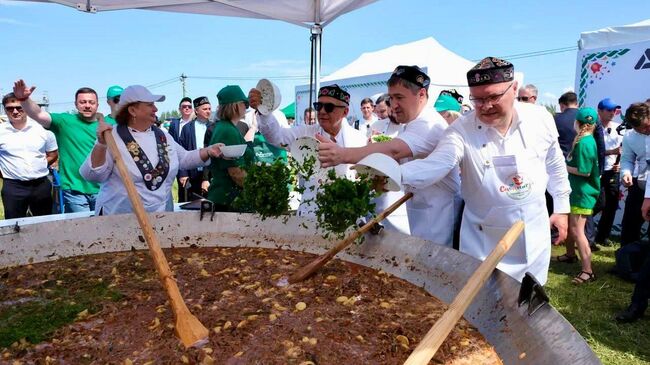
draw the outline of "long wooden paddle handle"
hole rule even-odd
[[[334,257],[337,253],[344,249],[356,240],[357,238],[366,233],[376,224],[380,222],[393,212],[400,206],[412,197],[414,193],[407,193],[371,220],[351,234],[332,248],[324,255],[330,258]]]
[[[321,268],[335,256],[339,252],[348,246],[361,235],[369,231],[374,225],[382,220],[405,202],[411,198],[413,194],[409,192],[402,197],[370,221],[360,228],[338,243],[324,254],[320,256],[291,275],[288,279],[289,283],[293,283],[301,281],[305,279]]]
[[[448,309],[431,328],[426,335],[403,365],[421,365],[428,364],[444,341],[487,280],[500,261],[512,246],[514,242],[524,229],[524,225],[523,221],[516,221],[502,238],[490,254],[481,264],[478,269],[474,272],[465,285],[450,305]]]
[[[166,259],[151,225],[139,195],[122,158],[111,131],[107,130],[103,134],[105,140],[107,145],[110,150],[117,168],[127,191],[128,196],[149,248],[156,269],[160,279],[168,295],[172,308],[176,317],[187,315],[191,315],[181,295],[168,263]]]

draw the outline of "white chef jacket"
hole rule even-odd
[[[201,160],[199,150],[187,151],[173,140],[172,136],[163,130],[167,141],[167,151],[169,158],[169,171],[162,185],[156,190],[149,190],[146,186],[144,179],[133,158],[126,148],[125,143],[117,133],[117,128],[113,128],[112,133],[123,160],[139,194],[146,211],[151,212],[173,211],[173,205],[171,189],[179,168],[187,170],[209,165],[210,159],[205,162]],[[95,212],[100,212],[104,215],[129,213],[133,211],[128,195],[118,171],[114,165],[114,161],[110,149],[106,149],[105,164],[92,168],[90,154],[80,168],[79,173],[87,180],[100,183],[100,190],[97,196]],[[143,132],[129,128],[130,133],[153,165],[156,166],[159,161],[154,131],[150,128]]]
[[[612,121],[608,123],[608,127],[603,126],[605,150],[609,150],[614,149],[620,146],[623,140],[623,136],[618,134],[616,131],[616,127],[620,124]],[[612,170],[616,162],[617,155],[606,155],[604,163],[604,171]]]
[[[557,141],[558,134],[552,116],[542,107],[525,103],[515,103],[512,125],[503,137],[495,129],[481,122],[473,111],[462,116],[446,130],[435,151],[425,159],[413,161],[402,166],[402,180],[404,185],[412,188],[416,191],[440,180],[455,166],[461,165],[462,185],[462,195],[465,200],[460,239],[460,250],[482,260],[489,255],[502,236],[515,221],[522,219],[526,225],[524,231],[497,267],[520,282],[526,271],[530,271],[542,284],[546,283],[551,252],[549,222],[544,193],[547,189],[553,198],[555,213],[566,213],[570,211],[569,196],[571,191],[564,159]]]
[[[406,204],[410,234],[452,248],[454,227],[460,210],[460,176],[458,167],[452,167],[440,180],[414,191],[414,196]],[[406,124],[403,131],[398,134],[396,138],[403,140],[409,147],[414,157],[402,159],[399,164],[404,164],[415,159],[422,159],[431,153],[439,142],[448,126],[440,114],[431,108],[425,107],[417,117]],[[403,191],[412,191],[408,187]]]
[[[395,123],[391,122],[388,118],[384,118],[376,121],[371,124],[371,128],[372,134],[383,134],[390,137],[396,137],[398,133],[402,132],[404,129],[404,124]]]
[[[23,129],[15,129],[10,122],[0,123],[0,171],[4,178],[25,181],[34,180],[48,175],[49,171],[46,156],[47,152],[57,151],[58,147],[53,133],[45,129],[40,124],[28,118]]]
[[[302,125],[289,128],[282,128],[273,114],[265,116],[260,114],[257,117],[259,131],[261,132],[269,143],[276,146],[289,145],[298,138],[305,137],[314,137],[318,132],[327,138],[332,137],[317,124],[313,125]],[[315,217],[316,205],[314,201],[319,187],[318,177],[314,176],[304,184],[305,190],[301,198],[301,202],[297,212],[299,216]],[[340,130],[337,136],[333,136],[337,144],[342,147],[361,147],[367,145],[367,139],[365,135],[352,127],[344,121],[342,121]],[[334,168],[338,176],[345,176],[350,179],[355,178],[355,171],[350,169],[351,165],[347,164],[343,164],[335,167]]]

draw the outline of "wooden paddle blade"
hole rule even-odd
[[[297,271],[288,278],[288,283],[293,283],[302,281],[306,279],[312,275],[318,270],[324,266],[329,260],[329,256],[326,254],[322,255]]]
[[[175,324],[175,330],[178,337],[186,348],[193,347],[201,347],[208,342],[209,331],[195,316],[188,312],[177,316]]]
[[[494,270],[499,262],[512,246],[517,238],[524,231],[524,221],[516,221],[505,234],[492,251],[470,277],[467,282],[457,295],[443,315],[438,319],[404,363],[404,365],[424,365],[428,364],[470,304],[488,279],[490,275]]]

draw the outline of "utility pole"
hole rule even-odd
[[[182,93],[183,97],[186,97],[186,81],[187,77],[183,72],[180,77],[180,79],[182,87]]]

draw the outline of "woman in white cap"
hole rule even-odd
[[[166,100],[164,95],[154,95],[143,86],[134,85],[126,88],[121,95],[116,118],[117,124],[114,128],[104,122],[102,116],[97,128],[97,140],[93,149],[80,169],[80,174],[87,180],[101,183],[96,203],[96,211],[98,215],[106,215],[132,212],[132,207],[120,176],[115,168],[113,159],[104,139],[103,132],[110,129],[122,157],[140,195],[145,209],[149,212],[173,211],[173,204],[171,192],[173,182],[179,169],[191,169],[209,164],[211,157],[221,157],[220,145],[212,145],[205,148],[189,151],[178,145],[168,133],[155,125],[157,109],[154,102]]]

